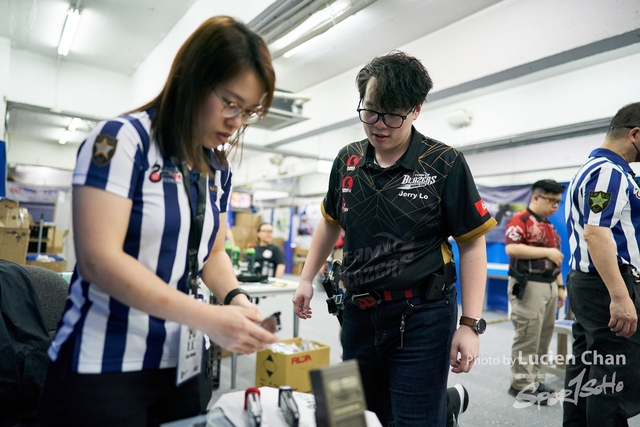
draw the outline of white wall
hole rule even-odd
[[[640,28],[640,14],[629,12],[638,8],[638,0],[516,0],[505,0],[440,30],[398,48],[420,58],[425,65],[434,81],[434,93],[439,91],[495,73],[589,44],[602,39]],[[355,76],[364,63],[339,75],[304,90],[313,99],[304,105],[305,114],[312,119],[269,134],[268,142],[278,141],[354,117],[358,96],[355,85]],[[603,55],[594,59],[601,62],[611,59],[611,55]],[[548,127],[548,123],[539,121],[536,128],[541,129]],[[558,67],[559,72],[566,72],[571,66]],[[624,88],[623,82],[617,81],[612,83]],[[640,52],[640,43],[632,48]]]
[[[12,163],[37,166],[43,166],[67,170],[72,170],[75,168],[76,156],[79,145],[73,144],[68,144],[62,145],[55,143],[25,139],[20,137],[13,137],[7,144],[7,157],[8,163]],[[38,185],[45,185],[45,183],[41,183]]]
[[[10,59],[10,41],[4,38],[0,38],[0,119],[0,140],[4,140],[5,120],[4,120],[6,109],[6,97],[9,87],[9,73],[8,66]]]
[[[632,45],[592,56],[459,95],[424,104],[416,126],[422,133],[454,146],[461,146],[494,140],[534,131],[610,117],[623,105],[639,100],[640,84],[637,74],[640,67],[640,42]],[[638,0],[585,1],[581,0],[505,0],[476,14],[398,48],[422,59],[434,81],[434,93],[458,85],[607,38],[640,28],[640,14],[628,13],[637,9]],[[332,158],[343,145],[365,137],[360,124],[327,131],[322,130],[336,123],[358,119],[355,111],[358,101],[354,78],[363,64],[303,91],[313,99],[304,105],[304,115],[312,119],[274,132],[260,133],[250,130],[245,141],[259,145],[277,142],[310,132],[319,133],[278,147],[282,149]],[[239,185],[253,180],[257,176],[264,181],[268,170],[274,170],[268,163],[269,154],[242,161],[235,169],[235,182]],[[495,185],[529,181],[537,172],[520,173],[507,162],[496,161],[491,166],[494,177],[483,176],[481,181]],[[445,114],[458,109],[466,109],[473,117],[471,126],[455,130],[446,121]],[[326,191],[327,175],[324,181],[318,177],[300,181],[306,184],[303,194],[320,194]],[[566,177],[571,165],[560,163],[555,165],[559,179]],[[561,141],[547,143],[546,149],[562,151]],[[498,159],[513,153],[496,151],[487,156]],[[580,160],[572,159],[572,164],[580,164],[585,156]],[[477,162],[471,165],[474,174]]]
[[[456,147],[498,139],[533,131],[610,117],[623,105],[640,100],[640,80],[636,77],[640,66],[640,52],[629,55],[613,59],[606,62],[574,70],[570,67],[558,67],[569,71],[558,74],[550,70],[520,79],[526,82],[511,82],[505,89],[478,95],[474,97],[470,93],[466,98],[450,103],[446,102],[426,103],[419,118],[415,123],[416,128],[422,133]],[[297,141],[280,147],[287,150],[299,151],[324,157],[334,157],[339,149],[346,144],[365,137],[361,125],[357,124]],[[492,180],[485,176],[482,181],[487,185],[499,185],[519,182],[527,184],[527,175],[514,176],[519,170],[511,166],[509,149],[482,154],[482,158],[501,159],[492,163],[489,171],[495,176]],[[264,170],[269,154],[245,160],[235,170],[237,185],[253,180],[256,171]],[[473,118],[470,126],[458,129],[451,128],[445,119],[446,113],[462,108],[468,110]],[[566,172],[560,175],[560,169],[581,163],[587,155],[582,151],[578,158],[555,157],[552,166],[559,169],[559,177],[566,177]],[[308,184],[313,186],[305,190],[305,194],[316,194],[326,191],[326,184],[315,179]],[[564,141],[553,141],[544,144],[545,149],[555,152],[564,152]],[[346,105],[337,104],[335,108],[326,107],[330,116],[339,108],[347,109]],[[470,161],[472,173],[486,173],[475,169],[478,163]],[[536,168],[547,169],[551,166],[539,165],[535,161]],[[603,138],[599,138],[593,145],[599,145]],[[266,179],[266,174],[262,173],[259,179]],[[507,161],[502,162],[503,155]]]
[[[40,106],[62,111],[79,113],[90,117],[103,118],[114,116],[126,111],[131,103],[131,77],[127,75],[69,62],[64,60],[58,60],[20,50],[12,50],[9,71],[10,87],[8,93],[8,100],[16,102]]]
[[[8,79],[7,101],[33,105],[67,113],[73,113],[101,119],[118,115],[126,111],[131,104],[131,77],[127,75],[68,62],[64,60],[57,60],[21,50],[11,50],[10,60],[7,67]],[[73,170],[78,146],[73,144],[61,145],[55,143],[33,140],[18,136],[13,136],[7,147],[7,159],[9,163],[46,166]]]

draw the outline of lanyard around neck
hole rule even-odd
[[[192,183],[189,170],[185,162],[183,162],[174,157],[170,158],[174,164],[179,166],[183,176],[183,183],[188,197],[191,222],[188,245],[188,260],[189,272],[188,285],[193,295],[197,296],[199,265],[198,264],[198,251],[203,229],[204,217],[206,206],[206,176],[200,172],[197,183],[198,193],[196,212],[193,208]]]

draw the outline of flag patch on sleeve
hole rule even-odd
[[[475,206],[478,212],[481,216],[483,216],[489,213],[489,212],[483,200],[481,199],[475,203]]]

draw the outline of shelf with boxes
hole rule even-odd
[[[68,233],[68,230],[58,230],[53,222],[46,222],[43,221],[30,224],[30,236],[28,246],[28,252],[26,256],[26,264],[40,266],[58,272],[62,272],[67,271],[66,259],[60,256],[63,250],[64,241]]]
[[[27,264],[40,266],[54,271],[65,272],[67,267],[65,258],[59,256],[63,250],[64,243],[69,230],[57,230],[54,223],[31,223],[31,217],[27,209],[19,206],[19,202],[7,199],[0,199],[0,258],[19,264]]]

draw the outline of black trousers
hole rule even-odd
[[[599,276],[572,271],[568,280],[568,300],[575,317],[573,328],[573,350],[574,360],[569,360],[566,366],[565,386],[565,397],[563,407],[563,427],[609,427],[628,426],[627,419],[640,413],[640,332],[636,332],[631,338],[617,337],[608,326],[610,318],[610,296],[604,283]],[[636,296],[636,311],[639,312],[640,298]]]
[[[39,418],[41,427],[103,426],[136,427],[158,426],[163,423],[191,417],[205,412],[207,403],[211,397],[211,388],[202,382],[207,381],[203,375],[199,375],[176,387],[176,368],[156,369],[122,373],[82,374],[71,372],[71,343],[66,342],[56,362],[50,364],[46,382],[39,409]]]

